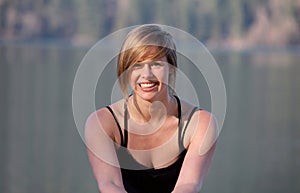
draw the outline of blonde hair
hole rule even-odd
[[[129,96],[128,91],[128,68],[139,60],[144,59],[154,59],[161,58],[165,56],[168,63],[176,68],[177,66],[177,62],[176,47],[172,36],[167,32],[163,30],[160,26],[152,24],[148,24],[146,25],[142,25],[136,28],[129,32],[125,40],[122,45],[120,53],[118,57],[117,68],[117,73],[119,81],[120,86],[126,100],[127,100]],[[175,85],[175,69],[171,76],[170,74],[169,83],[173,89]],[[155,54],[149,54],[151,49],[153,50],[155,47]]]

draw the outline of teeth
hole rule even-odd
[[[156,84],[154,83],[142,83],[140,84],[142,88],[149,88],[154,86]]]

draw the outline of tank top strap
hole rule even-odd
[[[188,126],[194,114],[197,110],[202,110],[202,108],[195,106],[197,107],[194,107],[190,113],[188,118],[187,121],[187,122],[183,130],[182,136],[181,140],[183,144],[184,137]]]
[[[178,118],[178,126],[181,127],[182,123],[181,107],[181,103],[179,98],[177,97],[179,96],[174,95],[175,98],[177,102],[177,106],[178,116],[177,114]]]
[[[124,105],[124,143],[123,145],[126,149],[128,145],[128,113],[127,102],[125,102]]]
[[[177,108],[178,116],[177,114],[178,120],[178,144],[181,152],[182,151],[185,149],[183,143],[182,138],[183,140],[182,133],[182,126],[183,128],[182,121],[181,103],[180,100],[178,96],[174,95],[175,98],[177,102]]]
[[[114,112],[110,106],[106,106],[107,109],[109,110],[113,117],[117,125],[119,132],[121,140],[121,146],[124,146],[124,139],[122,131],[122,129],[116,116]]]

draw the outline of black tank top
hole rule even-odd
[[[178,113],[178,141],[180,149],[180,153],[177,160],[172,164],[164,168],[155,169],[153,168],[149,168],[139,163],[135,160],[127,149],[128,139],[127,117],[128,115],[127,108],[125,108],[124,115],[124,136],[123,136],[121,127],[113,110],[108,106],[107,107],[113,116],[115,120],[118,127],[121,138],[121,146],[124,148],[116,147],[116,151],[121,169],[123,183],[126,191],[129,193],[168,193],[172,192],[174,188],[178,178],[181,168],[183,162],[187,151],[184,147],[183,142],[184,134],[192,116],[199,107],[195,107],[191,112],[184,130],[182,130],[181,105],[179,98],[176,95],[175,97],[177,101]],[[125,169],[127,168],[135,168],[133,169]]]

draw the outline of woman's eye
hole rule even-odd
[[[133,68],[141,68],[142,66],[142,64],[136,63],[137,64],[133,64]]]
[[[153,61],[152,66],[158,67],[162,66],[162,64],[158,62],[154,62]]]

